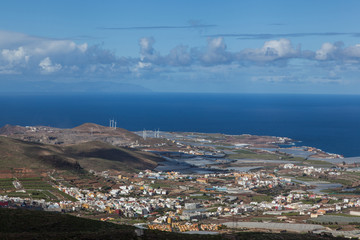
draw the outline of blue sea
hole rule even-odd
[[[347,157],[360,156],[359,138],[360,130],[360,96],[356,95],[282,95],[260,94],[209,94],[157,93],[123,94],[39,94],[26,95],[18,94],[14,95],[8,94],[0,96],[0,127],[6,124],[19,125],[41,125],[64,128],[71,128],[86,122],[91,122],[107,126],[110,119],[116,119],[120,127],[133,131],[146,129],[150,130],[159,129],[165,131],[186,131],[233,134],[247,134],[285,136],[301,141],[303,145],[316,147],[328,152],[341,154]]]

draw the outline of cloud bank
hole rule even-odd
[[[316,73],[328,68],[328,75],[316,77],[325,81],[339,81],[339,74],[348,69],[359,72],[360,54],[360,44],[348,46],[341,42],[325,42],[315,50],[303,50],[298,46],[294,46],[288,38],[264,41],[263,45],[256,48],[245,48],[234,51],[229,51],[224,37],[209,37],[203,46],[197,47],[182,45],[174,46],[168,53],[162,54],[156,49],[156,40],[152,37],[146,37],[139,39],[139,53],[131,57],[125,57],[117,54],[98,45],[90,45],[86,42],[78,43],[71,40],[54,39],[38,37],[14,32],[0,31],[0,81],[5,81],[6,77],[11,76],[21,78],[35,79],[39,78],[76,79],[80,81],[86,79],[123,79],[140,79],[165,77],[169,80],[173,77],[179,77],[193,79],[199,76],[212,77],[214,73],[235,78],[238,73],[246,75],[245,71],[252,73],[251,79],[264,79],[256,76],[258,69],[265,66],[274,68],[287,66],[293,61],[305,61]],[[300,79],[300,77],[284,77],[283,71],[279,76],[270,76],[271,82],[284,82],[284,79]],[[297,66],[292,66],[300,75],[301,70],[294,68]]]
[[[78,44],[73,41],[67,40],[50,39],[31,36],[19,33],[0,31],[0,74],[26,74],[31,76],[35,75],[50,74],[90,74],[99,72],[101,69],[109,71],[123,71],[122,67],[128,63],[124,58],[115,56],[110,50],[103,49],[99,46],[90,46],[86,43]]]

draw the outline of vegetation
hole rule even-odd
[[[263,195],[254,195],[256,196],[252,196],[252,201],[257,202],[262,202],[264,201],[269,202],[273,201],[273,198],[271,196]]]
[[[280,215],[287,216],[298,216],[301,214],[298,212],[286,212],[288,213],[283,213]]]
[[[217,209],[219,208],[215,207],[213,208],[209,208],[205,211],[210,212],[217,212]]]
[[[282,194],[282,195],[286,194],[291,191],[291,189],[284,187],[280,185],[272,188],[265,187],[261,188],[259,188],[255,189],[254,191],[260,194],[264,194],[265,195],[274,197]]]
[[[95,239],[141,239],[173,239],[177,240],[184,239],[198,239],[202,240],[223,239],[236,239],[243,240],[247,239],[262,240],[283,240],[287,239],[302,240],[318,239],[322,240],[329,239],[342,239],[324,235],[285,233],[241,232],[223,235],[200,235],[173,233],[149,230],[144,230],[142,236],[137,236],[134,226],[122,225],[81,218],[65,214],[44,212],[40,211],[34,211],[19,209],[0,209],[0,239],[10,239],[8,240],[19,239],[84,239],[94,240]]]
[[[54,193],[56,194],[60,194],[61,196],[67,200],[75,202],[76,200],[77,202],[77,199],[57,189],[54,189]]]
[[[13,179],[0,179],[0,190],[4,185],[3,190],[6,186],[7,191],[2,193],[1,195],[6,195],[10,197],[17,197],[37,199],[43,199],[47,201],[59,201],[63,199],[73,201],[77,201],[76,199],[65,193],[60,191],[56,188],[54,188],[41,177],[33,177],[31,178],[19,178],[17,179],[21,184],[25,192],[17,192],[15,188],[12,183]]]
[[[133,227],[128,226],[116,225],[108,223],[85,219],[63,214],[53,213],[38,211],[34,211],[19,209],[0,209],[0,225],[2,226],[0,229],[0,239],[41,239],[65,239],[76,238],[85,239],[96,239],[108,232],[115,230],[122,234],[116,234],[117,232],[112,232],[115,236],[119,235],[121,239],[134,239],[134,232]],[[98,237],[92,237],[92,235],[96,236]]]
[[[265,222],[263,221],[272,222],[281,222],[281,221],[275,218],[271,217],[253,217],[251,220],[255,222]]]
[[[301,162],[305,165],[308,165],[316,167],[330,167],[334,165],[326,161],[318,160],[305,160],[305,158],[303,162]]]
[[[15,179],[9,178],[5,179],[0,179],[0,190],[8,191],[9,190],[15,190],[15,188],[13,184],[13,180]]]
[[[10,193],[5,193],[1,195],[7,195],[9,197],[16,197],[25,198],[29,198],[29,194],[25,192],[26,193],[22,192],[8,192]]]
[[[50,190],[54,188],[51,185],[44,181],[40,178],[19,178],[18,180],[20,181],[24,189],[33,189]]]
[[[151,187],[155,189],[162,188],[171,188],[175,186],[171,185],[168,183],[160,182],[158,181],[152,184],[150,184],[150,188]]]
[[[125,224],[132,225],[140,223],[146,223],[147,221],[146,219],[142,218],[116,218],[112,220],[109,221],[111,222],[119,224]]]
[[[319,198],[315,199],[307,199],[301,200],[302,203],[307,204],[315,204],[320,202],[322,200]]]
[[[202,195],[190,196],[190,197],[194,199],[205,200],[210,200],[214,198],[205,194]]]

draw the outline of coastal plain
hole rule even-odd
[[[158,230],[183,233],[229,234],[235,232],[277,232],[286,231],[299,233],[310,232],[319,236],[337,236],[360,237],[357,218],[360,214],[360,175],[357,158],[348,159],[338,154],[328,153],[310,146],[302,146],[301,142],[285,137],[186,132],[144,131],[133,132],[112,126],[107,128],[90,122],[71,129],[63,129],[44,126],[5,126],[0,129],[0,207],[5,208],[22,208],[64,213],[90,219],[135,226],[139,229]]]

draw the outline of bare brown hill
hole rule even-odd
[[[87,170],[93,169],[99,171],[110,169],[118,170],[133,171],[148,169],[152,169],[157,166],[157,162],[162,161],[162,159],[153,154],[130,149],[117,147],[101,142],[90,142],[68,146],[58,146],[24,141],[6,137],[0,137],[0,165],[2,169],[26,168],[33,169],[46,169],[69,170],[77,170],[83,168]]]
[[[22,134],[26,132],[26,128],[21,126],[15,125],[17,126],[7,124],[7,125],[4,126],[0,128],[0,135],[9,135],[18,134]]]
[[[115,146],[127,146],[143,142],[142,138],[136,134],[125,129],[119,128],[116,129],[92,123],[86,123],[74,128],[68,129],[64,129],[45,126],[38,126],[26,127],[6,125],[0,129],[0,135],[6,136],[30,142],[35,142],[47,144],[62,145],[69,145],[95,141],[99,141],[111,144]]]
[[[38,143],[28,142],[16,139],[5,137],[0,137],[0,163],[2,169],[25,168],[34,169],[50,169],[54,168],[63,170],[72,168],[71,165],[75,165],[76,161],[72,161],[63,157],[63,153],[61,148],[56,146],[46,145]]]
[[[85,123],[83,124],[72,129],[72,130],[77,132],[101,135],[114,136],[119,136],[130,141],[134,141],[142,139],[137,135],[125,129],[121,128],[115,128],[117,129],[107,127],[93,123]]]
[[[154,169],[162,159],[156,155],[151,153],[145,152],[138,150],[128,148],[116,147],[112,145],[105,143],[96,141],[94,142],[88,142],[75,145],[69,146],[65,148],[65,153],[76,158],[80,165],[87,169],[104,170],[109,169],[120,170],[135,170]]]

